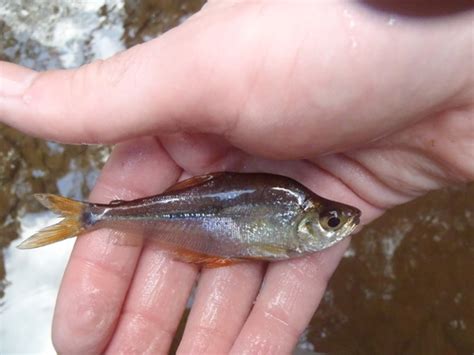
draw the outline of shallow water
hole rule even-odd
[[[301,340],[299,349],[334,354],[465,354],[474,352],[474,222],[474,184],[466,187],[448,189],[433,193],[404,206],[394,209],[368,227],[356,237],[330,283],[321,306]],[[57,288],[73,242],[68,241],[39,250],[26,253],[16,250],[17,238],[24,238],[34,230],[51,222],[51,214],[45,213],[31,197],[33,192],[50,192],[78,198],[85,197],[93,185],[99,170],[109,153],[109,147],[65,146],[26,137],[11,129],[0,126],[0,283],[0,353],[36,352],[51,353],[50,325]],[[151,38],[182,21],[202,5],[202,1],[53,0],[44,3],[8,0],[0,3],[0,58],[38,69],[76,66],[93,59],[104,58],[122,49]]]

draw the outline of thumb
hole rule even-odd
[[[232,119],[232,107],[227,90],[219,89],[229,80],[220,77],[218,82],[211,75],[212,68],[209,58],[219,49],[211,46],[217,44],[217,40],[209,36],[204,40],[196,41],[196,33],[202,26],[191,19],[190,24],[185,24],[152,41],[134,47],[105,60],[100,60],[76,69],[38,72],[7,62],[0,62],[0,121],[12,126],[28,134],[47,139],[71,143],[111,143],[143,135],[196,130],[219,134],[226,130]]]
[[[348,56],[352,36],[340,26],[341,7],[347,8],[346,2],[303,2],[241,2],[240,6],[225,2],[214,3],[181,25],[154,40],[132,48],[109,59],[86,65],[78,69],[38,73],[10,64],[0,63],[0,120],[27,133],[49,139],[74,143],[109,143],[144,135],[184,132],[200,132],[220,135],[236,146],[249,152],[274,158],[299,158],[330,151],[342,151],[400,130],[422,119],[472,103],[472,76],[466,75],[471,65],[470,43],[472,39],[470,17],[464,14],[445,20],[424,21],[406,20],[403,26],[387,27],[371,12],[355,3],[351,5],[365,27],[356,37],[365,46]],[[464,34],[452,38],[454,28]]]

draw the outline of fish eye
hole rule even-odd
[[[327,222],[328,226],[332,228],[336,228],[340,223],[340,219],[337,217],[330,217]]]
[[[321,215],[321,224],[323,228],[331,230],[335,230],[336,229],[342,225],[342,223],[341,219],[337,210],[332,210],[328,211],[324,211]]]

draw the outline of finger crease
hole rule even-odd
[[[86,265],[98,270],[104,273],[115,276],[123,282],[128,282],[132,273],[135,270],[131,269],[122,270],[109,266],[109,264],[100,262],[86,258],[86,257],[75,255],[74,258],[79,261]]]
[[[125,307],[122,313],[121,317],[124,318],[128,317],[134,320],[138,320],[149,324],[151,330],[152,328],[154,332],[159,331],[167,336],[171,339],[173,339],[177,326],[167,326],[168,322],[165,322],[162,318],[152,315],[152,313],[148,313],[136,310],[130,309]]]

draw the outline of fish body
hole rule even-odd
[[[228,261],[247,259],[268,260],[280,260],[300,256],[327,248],[350,234],[359,223],[360,211],[353,207],[322,198],[294,180],[283,176],[259,173],[246,174],[240,173],[216,173],[188,179],[173,186],[162,194],[130,201],[113,201],[109,204],[97,204],[77,202],[52,195],[40,195],[39,200],[48,207],[64,215],[65,208],[51,201],[60,199],[67,205],[75,202],[76,210],[56,227],[73,218],[76,222],[76,235],[99,228],[111,228],[126,231],[156,240],[165,248],[185,257],[189,261],[206,260],[219,261],[224,265]],[[24,242],[20,247],[37,247],[41,232]],[[74,232],[64,231],[61,239]],[[58,235],[57,230],[52,233]]]

